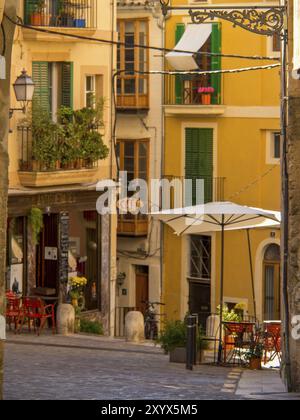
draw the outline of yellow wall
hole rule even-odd
[[[267,145],[268,131],[280,129],[279,114],[280,81],[278,68],[274,70],[256,71],[222,76],[222,104],[226,108],[222,116],[190,115],[188,110],[189,106],[179,115],[172,115],[167,111],[165,121],[165,175],[184,176],[184,127],[213,127],[215,131],[214,152],[214,177],[225,177],[225,199],[241,204],[275,210],[280,210],[280,164],[267,164]],[[183,238],[177,238],[169,227],[165,227],[164,254],[164,293],[168,317],[173,318],[182,318],[185,314],[188,298],[186,292],[189,261],[186,261],[188,253],[188,242]],[[239,299],[249,299],[249,313],[253,315],[252,294],[247,240],[245,231],[226,233],[225,280],[224,296]],[[233,28],[231,23],[222,21],[222,54],[258,55],[265,56],[270,54],[267,37],[254,34],[238,28]],[[261,271],[264,245],[273,241],[278,243],[280,236],[279,230],[274,231],[275,238],[271,238],[271,229],[251,231],[253,264],[259,316],[262,310],[262,292],[263,284]],[[212,269],[212,301],[219,305],[220,245],[220,235],[217,234],[212,247],[214,265]],[[176,24],[180,22],[190,22],[188,15],[182,16],[175,14],[167,21],[166,32],[166,44],[168,48],[174,48]],[[259,61],[230,58],[222,58],[222,69],[228,69],[269,64],[269,61]],[[184,0],[172,0],[172,6],[185,4]],[[222,3],[217,0],[212,3]]]

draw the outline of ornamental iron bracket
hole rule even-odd
[[[192,7],[175,7],[169,6],[171,0],[160,0],[163,14],[165,17],[170,10],[188,10],[192,23],[199,24],[216,19],[221,19],[233,23],[233,27],[238,26],[251,32],[261,35],[273,36],[282,32],[284,28],[286,7],[282,6],[276,6],[272,7],[264,6],[253,6],[252,8],[243,6],[238,7],[235,9],[228,7],[217,6],[208,8],[207,6],[191,8]]]

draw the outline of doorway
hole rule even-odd
[[[135,269],[136,277],[136,310],[141,312],[145,315],[146,307],[147,306],[144,302],[149,300],[149,267],[147,266],[137,265]]]
[[[44,215],[43,220],[44,225],[39,238],[39,242],[37,246],[37,254],[36,277],[36,286],[39,287],[52,288],[57,290],[58,276],[58,214],[51,214],[49,215]]]
[[[211,288],[210,284],[203,283],[190,281],[189,284],[189,313],[193,314],[197,314],[198,318],[199,325],[202,327],[203,331],[206,331],[206,322],[211,313]]]
[[[280,267],[280,249],[279,245],[275,244],[271,244],[265,250],[263,267],[264,279],[263,288],[264,286],[264,308],[263,312],[264,316],[264,320],[281,320],[281,302],[280,295],[281,297]]]

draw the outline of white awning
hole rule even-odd
[[[209,37],[212,31],[212,24],[188,24],[186,29],[181,39],[178,43],[174,48],[174,50],[191,51],[191,53],[182,53],[173,51],[166,54],[166,57],[170,65],[176,70],[195,70],[199,68],[194,58],[194,53],[198,52],[205,43]]]

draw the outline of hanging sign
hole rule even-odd
[[[6,66],[5,57],[1,55],[0,56],[0,79],[5,80],[6,78]]]
[[[293,68],[294,72],[298,72],[300,69],[300,0],[294,0],[294,9],[293,30]]]

